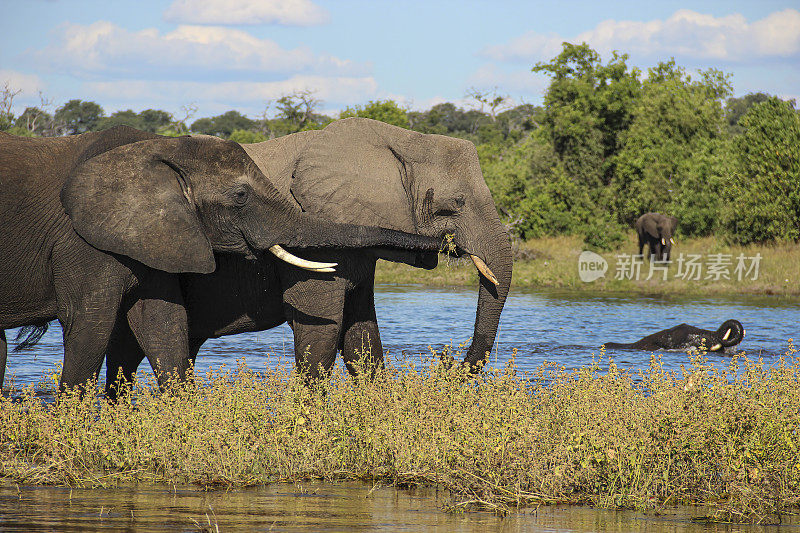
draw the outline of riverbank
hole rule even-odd
[[[635,235],[631,234],[617,250],[597,252],[601,259],[584,255],[584,277],[590,280],[592,272],[599,272],[605,260],[606,271],[603,276],[591,281],[582,281],[579,269],[581,253],[588,249],[579,237],[562,236],[537,239],[521,243],[516,253],[512,288],[557,289],[597,292],[655,294],[706,295],[756,294],[788,296],[800,296],[800,244],[737,246],[730,246],[715,238],[689,239],[679,241],[673,248],[672,263],[666,273],[656,269],[651,274],[649,261],[644,261],[637,268],[631,255],[638,251]],[[393,283],[441,286],[477,285],[477,274],[471,263],[442,256],[436,269],[427,271],[402,264],[379,261],[376,271],[376,283]]]
[[[771,367],[736,357],[723,369],[698,356],[682,373],[664,372],[656,358],[645,372],[634,376],[613,366],[595,364],[570,372],[550,364],[526,375],[511,364],[468,381],[459,368],[447,369],[434,361],[391,365],[373,382],[362,382],[336,371],[321,393],[308,391],[288,364],[256,374],[243,366],[198,376],[196,386],[182,385],[160,395],[152,383],[143,383],[116,406],[88,396],[65,395],[56,403],[42,403],[32,387],[18,399],[0,398],[0,477],[22,483],[101,487],[133,482],[190,483],[208,487],[254,486],[273,482],[317,479],[381,481],[401,486],[435,485],[458,495],[450,510],[481,509],[504,513],[522,506],[563,503],[584,504],[597,507],[656,510],[679,503],[712,505],[711,519],[773,523],[800,505],[800,360],[791,346],[782,362]]]

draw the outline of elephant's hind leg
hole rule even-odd
[[[4,384],[4,376],[6,368],[7,360],[7,348],[8,348],[5,334],[5,330],[0,330],[0,390],[1,392]]]
[[[105,392],[109,401],[115,402],[123,390],[132,382],[134,373],[145,356],[127,322],[124,317],[118,320],[110,341],[106,357],[106,377]]]
[[[384,355],[377,322],[374,301],[374,292],[372,280],[355,288],[346,298],[344,310],[341,351],[343,359],[349,372],[355,376],[358,372],[365,371],[370,378],[374,377],[376,370],[384,366]]]
[[[143,353],[148,359],[161,387],[172,377],[182,380],[186,378],[189,367],[189,352],[188,321],[186,309],[177,278],[173,275],[158,271],[152,273],[146,284],[137,294],[137,299],[127,314],[128,323]]]

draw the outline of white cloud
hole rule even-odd
[[[180,26],[173,31],[161,34],[154,28],[131,32],[108,21],[99,21],[87,26],[67,23],[61,26],[53,43],[42,50],[32,53],[34,59],[39,65],[52,71],[83,77],[111,76],[147,79],[219,79],[223,74],[225,78],[262,80],[266,78],[297,73],[360,76],[364,76],[369,66],[325,55],[316,55],[304,47],[286,50],[270,39],[260,39],[240,30],[228,28],[203,26]]]
[[[46,90],[45,84],[37,75],[24,73],[17,71],[5,69],[0,69],[0,90],[6,88],[10,91],[18,93],[13,98],[12,112],[16,114],[20,113],[28,106],[41,106],[47,103],[43,101],[38,92]],[[42,93],[42,97],[48,97]]]
[[[633,56],[664,57],[674,56],[701,59],[709,59],[740,63],[752,62],[766,58],[779,59],[794,59],[800,56],[800,10],[788,9],[773,13],[760,20],[750,23],[740,14],[716,17],[681,8],[666,20],[654,20],[645,22],[606,20],[590,30],[568,38],[552,34],[545,35],[534,32],[529,32],[502,45],[491,46],[483,50],[483,55],[494,60],[531,63],[552,58],[561,50],[561,42],[568,41],[577,43],[586,42],[604,56],[614,50],[629,53]]]
[[[44,85],[41,79],[36,75],[24,73],[12,70],[0,69],[0,86],[4,86],[7,82],[9,90],[16,91],[20,91],[20,95],[24,95],[28,96],[37,94],[39,90],[44,89]]]
[[[372,77],[331,77],[298,75],[285,80],[269,82],[201,82],[179,81],[130,81],[90,82],[85,84],[85,90],[99,100],[128,107],[139,101],[143,106],[176,109],[187,103],[196,103],[201,109],[200,117],[219,110],[237,109],[245,113],[253,114],[263,111],[266,103],[297,90],[314,90],[314,96],[333,108],[344,107],[376,98],[378,90],[377,83]]]
[[[528,69],[523,70],[505,71],[492,64],[487,64],[482,66],[470,76],[469,83],[477,88],[489,90],[495,87],[500,87],[504,91],[530,96],[541,97],[549,85],[550,79],[544,75],[532,72]]]
[[[309,0],[175,0],[164,13],[165,21],[194,24],[235,25],[276,24],[291,26],[310,26],[326,23],[329,19],[328,12]]]

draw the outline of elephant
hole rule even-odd
[[[639,217],[636,222],[635,226],[639,240],[639,254],[642,254],[645,244],[649,245],[650,259],[654,257],[658,260],[669,261],[670,259],[671,249],[674,242],[673,236],[678,224],[678,219],[674,217],[653,212],[649,212]]]
[[[630,344],[625,344],[609,342],[604,344],[606,348],[618,349],[655,350],[663,349],[670,350],[683,350],[694,347],[698,349],[701,345],[711,352],[718,352],[739,344],[743,339],[746,333],[740,321],[730,319],[724,322],[716,331],[706,330],[685,324],[681,324],[672,328],[655,333]]]
[[[268,251],[324,277],[334,270],[336,263],[303,261],[283,248],[356,248],[378,246],[435,253],[440,244],[435,238],[388,229],[334,222],[303,212],[285,199],[238,144],[209,137],[163,137],[122,126],[99,132],[59,138],[23,138],[3,133],[0,139],[0,330],[33,324],[35,337],[51,320],[58,319],[63,328],[64,358],[59,390],[81,385],[97,375],[120,317],[145,352],[162,386],[173,375],[183,380],[190,363],[187,313],[180,283],[182,274],[210,274],[217,268],[216,254],[232,254],[247,262]]]
[[[437,238],[451,236],[452,254],[470,256],[479,272],[478,300],[472,340],[463,362],[477,372],[493,345],[512,275],[512,256],[510,240],[483,177],[474,145],[469,141],[438,135],[423,134],[365,118],[349,118],[333,122],[322,130],[302,132],[243,147],[261,171],[268,175],[282,195],[302,210],[340,223],[369,224]],[[288,321],[293,331],[296,364],[310,377],[318,377],[331,370],[339,349],[349,371],[354,374],[358,360],[373,370],[384,363],[374,303],[375,262],[380,258],[432,269],[439,259],[436,252],[374,248],[369,249],[325,251],[325,257],[338,263],[337,273],[327,275],[287,268],[271,259],[247,263],[229,254],[217,256],[218,269],[212,274],[187,274],[182,276],[183,297],[188,306],[191,350],[194,356],[206,339],[240,332],[264,330]],[[116,378],[120,369],[127,380],[146,354],[136,344],[130,332],[120,331],[107,359],[108,383]],[[320,251],[309,251],[311,258],[321,258]]]

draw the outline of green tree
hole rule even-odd
[[[723,109],[722,104],[731,89],[728,77],[719,71],[712,69],[699,73],[699,79],[695,80],[671,60],[650,69],[639,98],[631,109],[633,119],[628,130],[620,135],[622,146],[614,161],[616,170],[613,183],[615,203],[619,221],[630,225],[642,214],[649,211],[664,212],[679,217],[681,233],[697,235],[708,234],[713,230],[719,215],[720,199],[720,180],[726,151]]]
[[[441,134],[468,138],[477,134],[480,127],[485,124],[489,124],[493,121],[490,116],[478,110],[465,110],[450,103],[443,103],[433,106],[429,111],[409,113],[409,118],[413,129],[424,133]]]
[[[630,126],[632,104],[640,95],[639,69],[627,67],[628,56],[614,52],[610,61],[604,65],[598,53],[584,43],[577,45],[564,42],[562,52],[548,63],[539,63],[531,70],[549,75],[551,81],[544,98],[544,111],[541,122],[546,131],[566,173],[584,187],[588,187],[599,200],[605,200],[604,188],[610,181],[614,171],[613,158],[620,146],[620,135]]]
[[[742,133],[743,129],[739,124],[741,117],[754,105],[765,101],[769,99],[770,95],[760,92],[747,94],[743,97],[739,98],[732,97],[727,100],[725,108],[725,115],[729,131],[733,134],[738,134]]]
[[[97,130],[101,118],[105,115],[101,106],[94,102],[74,99],[69,101],[61,107],[56,110],[54,117],[56,121],[64,125],[64,132],[68,134],[78,134]]]
[[[34,106],[32,107],[27,107],[19,117],[15,120],[15,126],[26,130],[33,135],[44,135],[52,125],[53,121],[53,116],[46,111]]]
[[[138,113],[130,109],[117,111],[106,117],[101,118],[98,122],[97,129],[102,130],[108,129],[115,126],[124,125],[139,129],[144,129],[142,120]]]
[[[755,105],[738,121],[744,131],[734,139],[734,155],[733,172],[725,184],[725,192],[729,199],[726,203],[724,213],[724,222],[730,241],[742,244],[771,241],[800,241],[800,117],[794,108],[794,102],[784,102],[774,96],[763,102]]]
[[[141,128],[145,131],[154,133],[158,133],[170,127],[170,125],[174,122],[172,114],[162,110],[152,109],[146,109],[139,113]]]
[[[263,133],[249,130],[240,130],[236,130],[230,135],[229,140],[242,144],[247,144],[261,142],[269,139]]]
[[[13,89],[7,80],[0,91],[0,131],[6,131],[15,126],[15,118],[12,110],[13,108],[13,101],[16,96],[22,92],[18,89]]]
[[[316,113],[316,109],[322,102],[314,96],[315,92],[310,90],[297,90],[278,99],[276,103],[277,114],[275,118],[269,121],[263,129],[268,129],[271,136],[279,136],[306,130],[321,129],[333,120],[329,117]]]
[[[191,131],[197,133],[227,138],[236,130],[249,130],[255,126],[255,121],[244,116],[238,111],[232,110],[220,115],[209,118],[201,118],[192,123],[191,127]]]
[[[369,118],[404,128],[409,128],[410,124],[407,111],[403,109],[393,100],[388,99],[386,100],[370,101],[364,106],[357,105],[346,109],[340,113],[340,118],[357,117]]]

